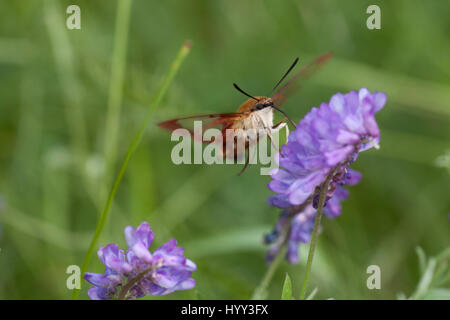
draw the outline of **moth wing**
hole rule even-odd
[[[272,99],[275,105],[279,107],[285,102],[286,97],[287,97],[302,87],[303,83],[319,70],[332,56],[332,53],[327,53],[318,57],[307,65],[297,73],[293,76],[281,87],[274,93]]]
[[[202,142],[206,143],[210,143],[211,141],[203,139],[205,131],[211,128],[215,128],[220,130],[222,133],[226,129],[232,126],[234,122],[242,120],[248,116],[248,113],[218,113],[216,114],[209,114],[186,117],[181,118],[177,118],[165,121],[158,124],[158,126],[162,128],[171,132],[178,129],[186,129],[186,133],[191,135],[194,139],[194,141]],[[201,121],[201,130],[198,134],[194,134],[195,125],[195,121]]]

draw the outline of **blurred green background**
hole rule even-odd
[[[171,136],[155,125],[169,118],[216,112],[233,112],[246,99],[230,85],[235,82],[254,95],[266,95],[296,56],[300,57],[300,66],[324,52],[334,52],[332,60],[284,105],[284,110],[297,121],[314,106],[326,101],[336,92],[345,92],[363,87],[388,93],[387,105],[377,116],[381,132],[380,149],[362,153],[353,167],[363,173],[362,183],[350,188],[350,198],[343,203],[343,215],[334,220],[324,219],[308,289],[319,288],[316,298],[357,299],[395,299],[398,293],[412,294],[421,275],[415,249],[419,245],[430,255],[436,255],[449,245],[450,179],[450,26],[448,1],[327,1],[223,0],[155,1],[133,0],[128,21],[125,3],[118,10],[117,1],[44,1],[28,0],[0,2],[0,299],[69,299],[73,293],[66,288],[67,265],[81,265],[105,200],[105,195],[148,108],[179,48],[185,40],[193,40],[193,47],[152,118],[145,135],[127,170],[98,246],[114,242],[125,248],[123,229],[128,225],[136,226],[146,219],[157,235],[152,250],[174,236],[199,268],[193,276],[197,281],[196,289],[172,294],[163,298],[248,299],[266,271],[262,235],[271,230],[279,211],[266,205],[269,177],[259,175],[259,165],[253,165],[239,178],[240,165],[175,165],[170,161]],[[285,272],[292,277],[296,297],[304,274],[307,246],[302,245],[302,261],[294,267],[283,261],[275,274],[268,291],[268,298],[279,299]],[[366,268],[373,263],[381,267],[382,290],[368,290]],[[67,30],[66,9],[72,3],[81,7],[81,30]],[[377,3],[381,9],[381,30],[368,30],[366,8]],[[90,272],[103,272],[103,267],[95,255],[89,268]],[[81,298],[87,298],[88,284],[83,281]]]

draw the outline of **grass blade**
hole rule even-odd
[[[283,285],[281,299],[284,300],[292,300],[292,282],[287,272],[286,275],[285,280]]]
[[[111,68],[111,78],[110,82],[106,118],[106,124],[104,138],[104,157],[106,164],[105,181],[105,186],[108,186],[111,178],[110,176],[114,167],[116,160],[118,135],[120,126],[120,114],[122,101],[123,91],[124,76],[126,64],[126,59],[128,36],[130,14],[132,2],[131,0],[123,0],[118,2],[117,8],[116,25],[114,40],[114,44]]]
[[[98,223],[92,240],[84,260],[81,270],[82,276],[86,272],[94,252],[99,237],[103,229],[110,211],[111,206],[127,167],[130,159],[140,142],[145,132],[145,130],[151,118],[153,111],[157,107],[164,96],[168,88],[181,64],[189,52],[191,47],[191,42],[185,42],[179,51],[177,56],[171,66],[163,82],[154,99],[150,105],[142,125],[130,146],[117,176],[115,180],[107,200],[104,210],[103,210]],[[73,293],[72,299],[77,299],[81,289],[75,289]]]

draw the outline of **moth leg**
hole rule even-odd
[[[289,131],[289,127],[286,122],[288,119],[285,117],[284,119],[273,126],[272,129],[273,132],[277,132],[279,131],[284,127],[286,131],[286,142],[288,141]]]
[[[239,172],[238,176],[239,176],[245,171],[248,166],[250,162],[250,153],[252,149],[255,149],[255,151],[252,156],[252,160],[256,153],[257,147],[253,147],[253,144],[257,144],[257,140],[253,141],[251,139],[247,137],[248,141],[247,155],[245,164],[241,171]],[[259,121],[259,119],[256,120]]]
[[[272,145],[277,152],[281,154],[279,149],[277,145],[275,143],[272,134],[272,132],[276,132],[280,130],[283,127],[287,127],[287,126],[286,122],[287,118],[284,118],[282,121],[275,125],[271,128],[266,127],[263,120],[259,117],[257,117],[258,122],[260,123],[266,132],[267,135],[270,140]]]
[[[244,171],[245,171],[248,166],[250,158],[250,148],[247,152],[246,162],[245,162],[244,166],[238,174],[239,177]]]
[[[267,133],[268,137],[270,140],[272,145],[277,152],[281,154],[279,149],[277,145],[275,143],[273,139],[273,137],[270,130],[268,130]]]
[[[286,123],[288,119],[286,118],[288,117],[284,117],[281,121],[276,124],[272,126],[273,131],[274,130],[278,129],[278,130],[287,125]]]
[[[285,118],[273,126],[272,127],[272,131],[270,132],[278,132],[283,128],[285,128],[286,132],[286,142],[288,141],[289,131],[289,127],[287,124],[287,117],[285,117]],[[272,145],[274,145],[274,148],[277,150],[281,157],[283,157],[283,156],[279,148],[276,146],[274,144],[272,135],[268,133],[268,135],[272,142]]]

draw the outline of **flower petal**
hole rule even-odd
[[[114,288],[110,289],[93,286],[88,291],[88,296],[93,300],[108,300],[112,299],[116,296],[117,290]]]
[[[151,244],[154,238],[154,235],[150,226],[147,222],[142,222],[140,226],[139,225],[137,229],[131,226],[126,227],[125,230],[125,236],[127,243],[129,247],[133,247],[137,242],[142,242],[145,247],[148,248]]]
[[[115,274],[105,275],[107,274],[90,273],[86,272],[83,278],[92,284],[99,287],[105,287],[114,286],[120,283],[121,283],[121,278],[119,275]]]

